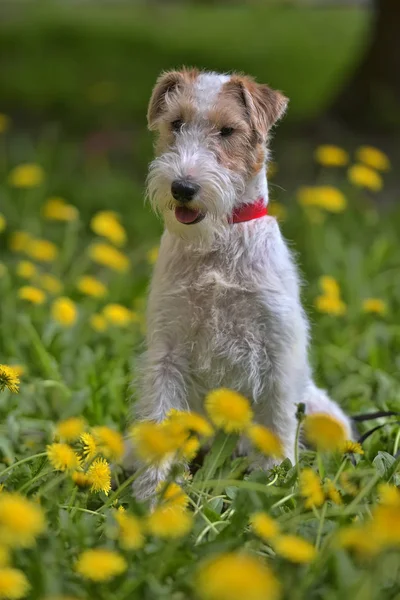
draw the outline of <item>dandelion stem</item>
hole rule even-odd
[[[374,487],[377,482],[381,477],[381,475],[377,473],[367,484],[363,489],[361,489],[359,493],[349,505],[345,509],[343,512],[344,515],[348,515],[352,510],[356,506],[357,506],[364,496],[368,494],[370,490]]]
[[[318,451],[317,454],[317,461],[319,473],[321,480],[323,480],[325,475],[325,471],[324,466],[322,455],[320,451]]]
[[[295,438],[295,449],[294,447],[295,453],[295,462],[297,471],[298,479],[300,478],[300,473],[299,452],[299,443],[301,424],[301,419],[298,419]]]
[[[128,478],[124,483],[120,485],[117,489],[110,497],[104,505],[98,509],[98,513],[99,512],[110,507],[114,502],[126,488],[134,482],[138,476],[140,476],[144,471],[148,467],[144,466],[141,468]]]
[[[20,487],[18,491],[21,493],[28,489],[32,486],[33,483],[49,474],[52,470],[51,469],[47,470],[48,471],[38,473],[35,477],[30,480]]]
[[[327,504],[326,501],[321,511],[317,536],[316,542],[315,546],[317,550],[319,550],[321,542],[324,522],[327,509]]]
[[[82,512],[90,514],[105,519],[107,515],[104,515],[98,512],[83,508],[79,507],[72,507],[74,511]],[[61,509],[70,511],[72,506],[68,505],[56,505]]]
[[[0,472],[0,476],[2,477],[7,473],[16,467],[36,459],[37,458],[39,458],[47,456],[47,452],[43,452],[25,458],[18,461],[14,463],[2,471]]]
[[[290,499],[296,496],[298,494],[294,493],[292,493],[282,498],[271,506],[271,509],[276,508],[280,506]]]
[[[348,457],[346,456],[345,456],[342,461],[337,472],[333,481],[333,485],[337,485],[336,484],[338,481],[341,474],[342,473],[347,462]]]
[[[393,452],[393,456],[396,456],[398,452],[400,444],[400,427],[399,430],[396,436],[394,446]]]

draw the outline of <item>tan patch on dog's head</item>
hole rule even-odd
[[[194,81],[198,75],[197,69],[184,69],[180,71],[173,71],[162,73],[157,80],[150,99],[147,116],[149,129],[152,130],[156,128],[159,120],[167,109],[169,104],[179,95],[185,91]]]

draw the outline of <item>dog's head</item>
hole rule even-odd
[[[148,191],[153,208],[161,213],[169,230],[183,237],[204,234],[227,221],[236,205],[240,204],[246,186],[265,165],[269,130],[284,113],[287,105],[287,99],[280,93],[245,76],[235,74],[227,75],[189,70],[162,73],[155,85],[148,108],[148,128],[157,131],[156,158],[151,164],[148,179]]]

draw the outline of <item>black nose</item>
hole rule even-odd
[[[191,181],[187,180],[173,180],[171,187],[171,193],[175,200],[182,202],[188,202],[192,200],[197,192],[199,191],[200,187],[199,185]]]

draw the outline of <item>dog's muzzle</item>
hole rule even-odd
[[[183,224],[189,225],[198,223],[204,219],[205,215],[201,213],[199,209],[187,206],[187,203],[193,200],[200,189],[200,186],[196,183],[187,179],[177,179],[172,182],[171,187],[171,193],[174,199],[180,203],[180,205],[175,207],[175,216],[178,221]]]

